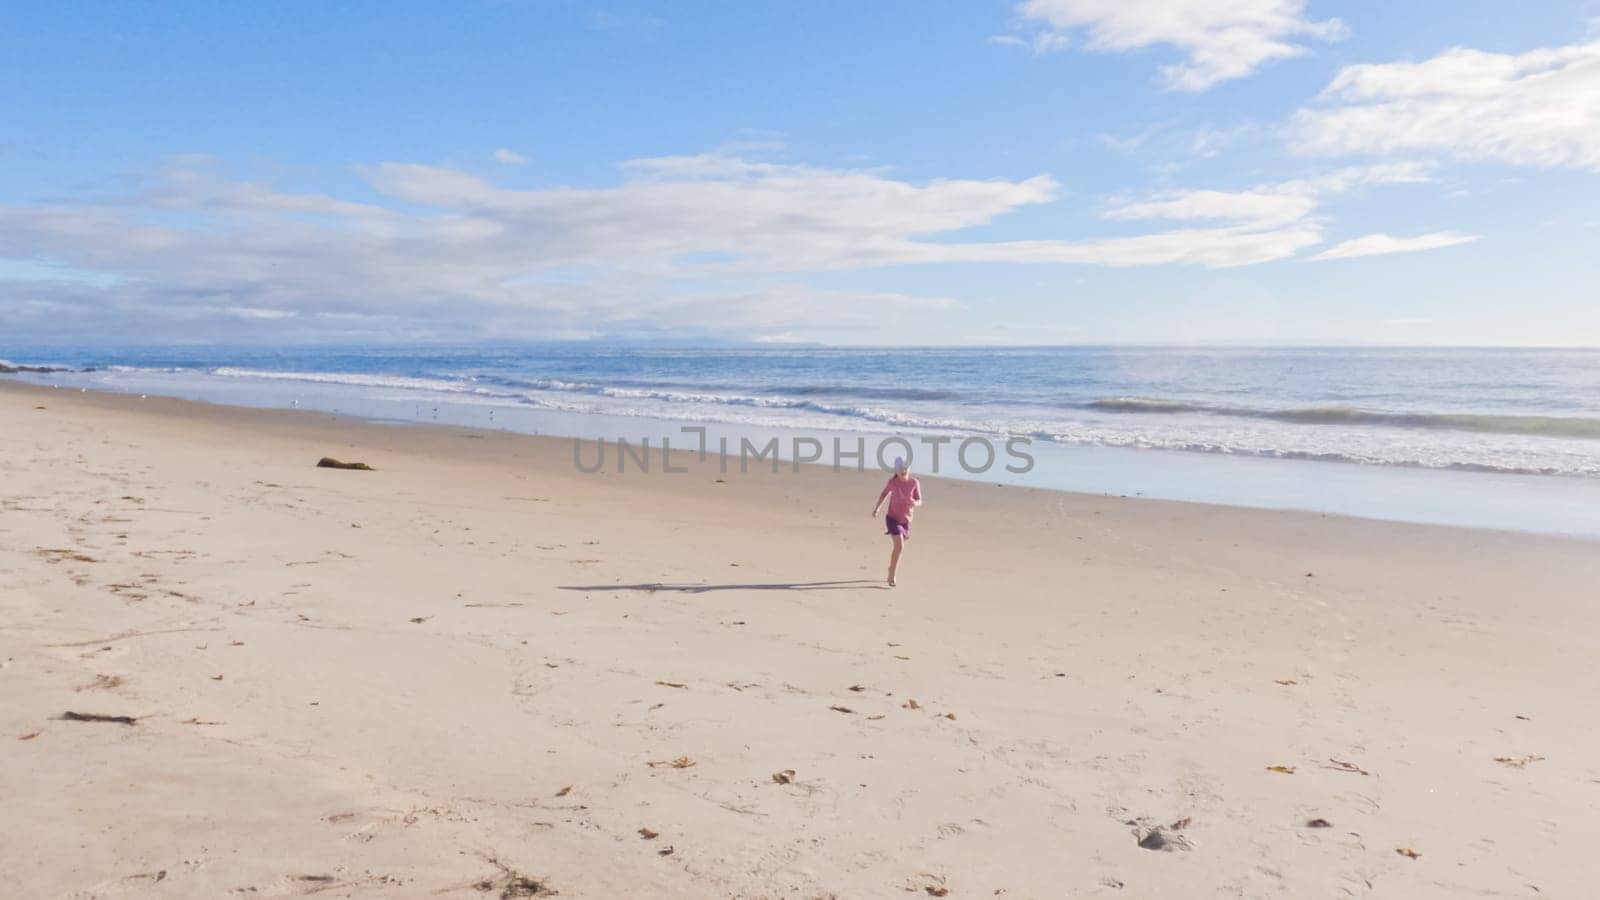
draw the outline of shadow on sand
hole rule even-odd
[[[576,585],[559,586],[561,590],[582,591],[624,591],[701,593],[730,590],[787,590],[798,591],[879,588],[887,589],[887,585],[877,580],[852,580],[776,583],[690,584],[654,583],[630,584]]]

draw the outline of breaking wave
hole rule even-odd
[[[1373,411],[1341,406],[1270,409],[1222,406],[1143,398],[1111,398],[1083,404],[1084,408],[1105,412],[1182,414],[1187,413],[1270,420],[1309,425],[1348,425],[1453,430],[1495,434],[1507,434],[1587,439],[1600,439],[1600,419],[1575,417],[1460,413],[1409,413]]]

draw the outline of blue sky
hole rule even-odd
[[[1265,342],[1600,345],[1600,3],[1305,3],[1294,0],[1029,0],[1019,2],[604,5],[503,0],[477,3],[98,3],[6,5],[0,20],[0,342],[511,340],[617,338],[913,343]]]

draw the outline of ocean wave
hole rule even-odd
[[[953,392],[913,389],[832,387],[828,386],[755,388],[750,394],[714,385],[680,385],[681,389],[670,389],[638,382],[600,383],[551,379],[521,379],[498,376],[470,376],[473,382],[494,384],[500,387],[545,392],[575,393],[626,401],[655,401],[668,404],[699,405],[806,411],[827,415],[861,419],[906,427],[949,428],[967,427],[967,423],[952,419],[907,414],[871,406],[803,399],[805,395],[854,395],[868,398],[933,400],[954,398]]]
[[[961,418],[888,408],[877,404],[848,402],[856,397],[871,400],[948,401],[961,395],[950,391],[822,385],[757,387],[745,392],[708,385],[683,385],[675,389],[630,382],[608,384],[589,381],[478,375],[437,378],[377,374],[279,371],[223,367],[212,370],[214,375],[452,393],[468,393],[542,405],[542,394],[577,394],[623,401],[648,401],[662,404],[792,410],[908,428],[993,431]],[[1137,397],[1116,397],[1062,405],[1066,408],[1121,414],[1187,414],[1275,421],[1293,424],[1465,431],[1479,433],[1594,440],[1600,439],[1600,418],[1464,413],[1412,413],[1376,411],[1344,406],[1319,406],[1273,409]],[[555,403],[558,408],[572,408],[566,403]],[[829,402],[823,397],[837,397],[839,402]]]
[[[953,430],[982,430],[969,421],[954,418],[908,413],[872,406],[828,403],[792,398],[602,387],[592,392],[600,396],[623,401],[653,401],[674,405],[692,405],[718,407],[739,407],[778,411],[797,411],[877,423],[901,428]]]
[[[1443,458],[1424,458],[1420,455],[1382,454],[1351,449],[1343,451],[1268,447],[1238,441],[1228,442],[1199,441],[1182,437],[1164,439],[1145,436],[1129,436],[1040,433],[1029,437],[1065,444],[1137,449],[1149,449],[1268,459],[1291,460],[1509,475],[1556,475],[1594,477],[1600,476],[1600,462],[1567,466],[1500,463]]]
[[[182,370],[186,377],[244,379],[282,384],[303,383],[346,387],[390,399],[426,398],[423,402],[515,406],[564,412],[751,427],[877,433],[924,433],[1003,437],[1020,436],[1062,445],[1165,450],[1226,455],[1509,474],[1600,476],[1600,455],[1588,441],[1549,442],[1548,437],[1600,437],[1600,421],[1551,417],[1381,413],[1342,407],[1266,409],[1123,396],[1066,407],[1110,415],[1062,414],[1039,404],[850,402],[852,398],[763,394],[766,386],[754,385],[747,392],[621,386],[590,381],[449,374],[434,376],[220,367]],[[1161,413],[1183,416],[1172,421],[1136,414]],[[1346,430],[1295,425],[1352,425]],[[158,373],[172,370],[150,368],[127,370]],[[1474,433],[1449,435],[1449,429]]]
[[[837,384],[780,384],[758,385],[706,382],[688,382],[664,380],[644,381],[625,379],[610,380],[606,383],[475,374],[463,376],[474,382],[492,384],[503,387],[599,393],[636,390],[661,392],[663,400],[678,397],[693,398],[756,395],[767,397],[843,397],[885,400],[944,401],[961,399],[964,395],[956,391],[919,388],[877,387]]]
[[[0,360],[0,374],[38,374],[55,373],[73,371],[67,367],[48,364],[28,364],[16,363],[6,360]]]
[[[77,370],[85,373],[102,372],[121,374],[180,374],[207,371],[193,367],[177,366],[147,366],[107,365],[98,367],[92,366]]]
[[[912,388],[883,388],[843,385],[797,385],[793,386],[775,386],[765,391],[769,393],[791,394],[801,396],[827,395],[832,396],[852,396],[876,399],[894,399],[920,401],[943,401],[960,399],[965,395],[955,391]]]
[[[675,407],[742,407],[758,409],[800,411],[912,429],[972,429],[972,423],[957,419],[916,415],[870,406],[825,403],[813,400],[701,391],[622,387],[577,381],[472,376],[460,379],[448,379],[354,373],[278,371],[219,366],[210,373],[217,376],[422,391],[492,397],[547,408],[575,411],[608,412],[600,407],[589,408],[567,402],[553,401],[546,394],[575,394],[620,401],[649,401]],[[707,421],[727,421],[727,416],[683,414],[684,418]],[[662,410],[652,409],[642,414],[665,415]],[[493,384],[495,388],[482,387],[483,382]]]
[[[1309,425],[1351,425],[1464,431],[1484,433],[1588,439],[1600,439],[1600,418],[1464,413],[1410,413],[1374,411],[1341,406],[1266,409],[1224,406],[1145,398],[1120,397],[1093,401],[1081,407],[1098,411],[1121,413],[1193,413],[1217,416],[1263,419]]]
[[[392,388],[451,393],[477,393],[471,386],[452,380],[390,375],[351,373],[277,371],[230,367],[220,367],[211,370],[211,374],[215,376],[304,382],[378,388]]]

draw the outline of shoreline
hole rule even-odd
[[[1186,452],[1173,450],[1096,447],[1034,442],[1027,450],[1038,459],[1033,471],[1021,476],[1005,473],[1004,438],[995,438],[997,464],[984,476],[946,475],[947,480],[980,484],[994,483],[1092,496],[1133,497],[1256,510],[1300,511],[1381,521],[1514,531],[1584,539],[1600,539],[1600,480],[1560,475],[1526,475]],[[159,393],[149,395],[226,408],[320,413],[369,424],[457,428],[497,433],[587,440],[667,436],[691,440],[679,430],[686,425],[704,427],[711,441],[720,435],[737,445],[741,437],[778,438],[781,450],[796,438],[863,440],[870,446],[896,438],[896,434],[744,427],[724,423],[683,421],[470,404],[433,406],[433,421],[422,418],[423,403],[346,395],[330,409],[317,406],[315,397],[304,407],[245,393],[227,397],[180,397]],[[51,387],[26,380],[0,379],[1,383],[73,392],[74,386]],[[77,388],[105,396],[138,397],[130,391]],[[913,444],[922,435],[907,433]],[[826,461],[806,465],[827,468]]]
[[[1600,739],[1593,654],[1600,649],[1600,555],[1588,540],[929,479],[897,590],[880,588],[887,541],[866,514],[883,480],[878,473],[720,473],[693,463],[684,476],[576,473],[567,440],[452,427],[389,426],[320,413],[0,386],[0,620],[0,785],[26,828],[0,831],[17,890],[30,896],[407,896],[476,897],[538,882],[568,898],[896,896],[942,886],[953,896],[1330,896],[1343,890],[1412,896],[1581,894],[1588,882],[1582,840],[1600,770],[1582,749]],[[1145,850],[1139,835],[1183,820],[1183,851]],[[133,717],[134,725],[62,721],[65,711]],[[315,468],[320,456],[370,462],[373,473]]]

